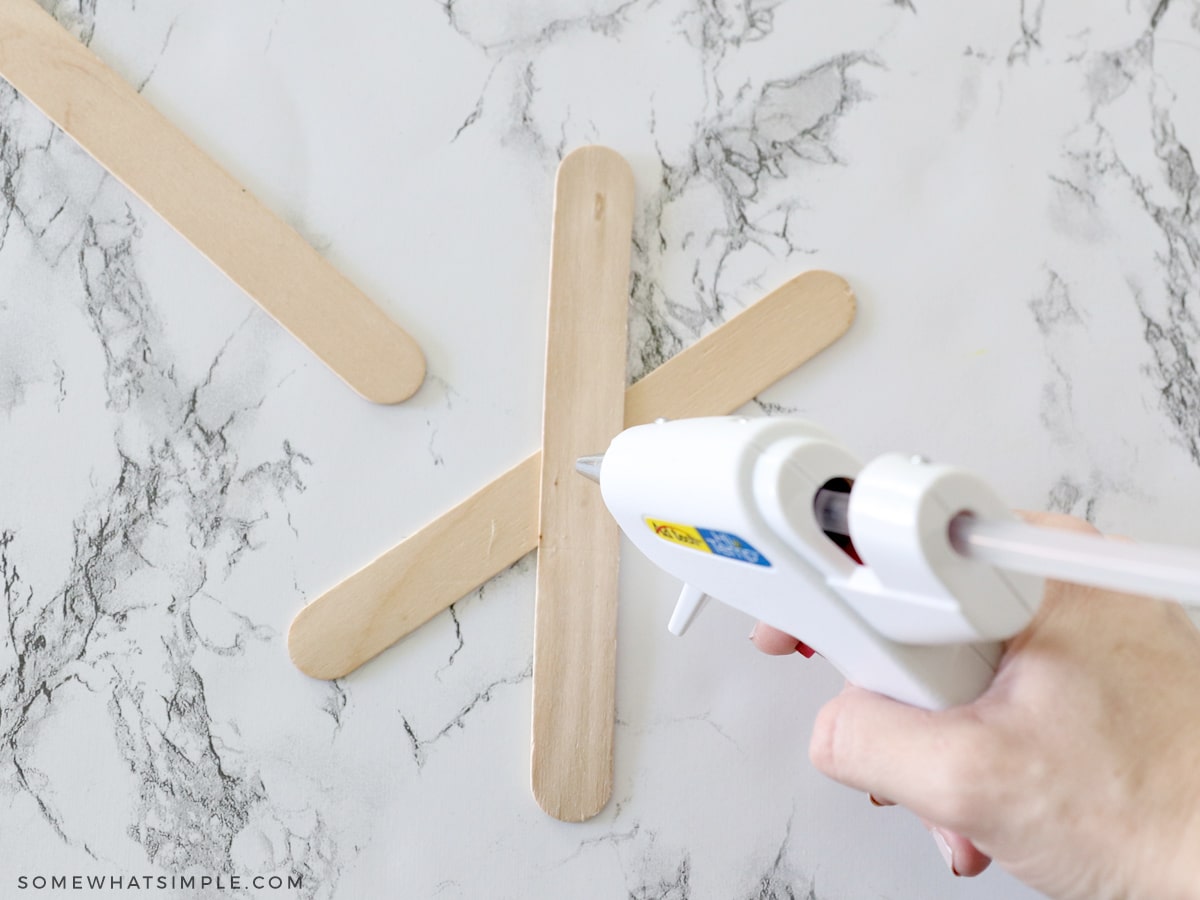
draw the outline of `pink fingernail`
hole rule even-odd
[[[934,828],[931,833],[940,852],[946,864],[952,873],[957,877],[959,874],[955,867],[953,853],[952,849],[943,834],[938,829]]]

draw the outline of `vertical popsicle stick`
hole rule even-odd
[[[227,276],[359,394],[377,403],[396,403],[412,395],[424,379],[425,359],[414,340],[291,228],[268,209],[149,104],[140,94],[65,30],[33,0],[0,0],[0,75],[12,85]]]
[[[539,541],[534,641],[531,777],[533,795],[543,810],[557,819],[578,823],[597,814],[608,801],[612,788],[612,750],[614,714],[619,532],[594,485],[574,474],[575,459],[607,444],[623,428],[630,259],[633,209],[633,179],[629,166],[614,150],[586,146],[565,157],[558,170],[554,206],[543,416]]]

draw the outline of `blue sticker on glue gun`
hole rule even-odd
[[[770,561],[750,544],[737,536],[726,532],[652,519],[647,517],[645,521],[655,534],[662,539],[692,549],[750,564],[766,567],[770,567]]]

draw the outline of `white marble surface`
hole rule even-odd
[[[663,628],[675,586],[629,552],[623,557],[615,798],[593,822],[564,826],[539,812],[527,789],[534,558],[528,557],[357,673],[332,685],[298,675],[285,653],[286,626],[301,605],[533,450],[538,442],[551,186],[557,158],[579,143],[608,143],[632,161],[639,190],[629,372],[635,379],[789,276],[815,266],[842,272],[859,293],[860,318],[843,341],[762,396],[750,413],[796,412],[822,422],[862,456],[914,449],[982,472],[1013,505],[1070,511],[1132,536],[1200,545],[1200,379],[1195,360],[1200,292],[1200,186],[1191,152],[1200,146],[1200,4],[1195,0],[578,0],[401,2],[42,0],[59,18],[384,306],[428,351],[430,378],[411,402],[387,409],[362,402],[10,88],[0,89],[0,562],[7,614],[0,647],[0,896],[14,896],[17,874],[303,874],[303,890],[264,895],[324,898],[1022,898],[1036,896],[999,872],[956,883],[919,823],[818,777],[805,758],[811,719],[840,681],[823,662],[768,659],[751,652],[745,619],[723,607],[709,611],[682,642]]]

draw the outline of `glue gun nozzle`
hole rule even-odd
[[[601,482],[600,481],[601,466],[603,461],[603,454],[599,455],[585,456],[577,459],[575,466],[577,472],[582,475],[597,483]]]

